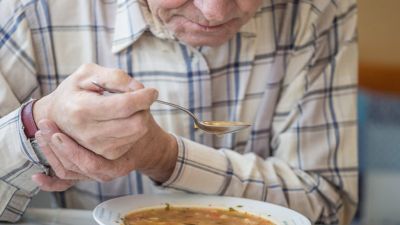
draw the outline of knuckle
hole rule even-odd
[[[127,76],[127,74],[124,70],[117,68],[113,68],[115,69],[111,69],[111,73],[113,74],[118,78],[122,77]]]
[[[95,68],[96,64],[92,63],[84,63],[86,64],[82,64],[78,69],[78,71],[82,73],[83,72],[94,70],[92,69]]]

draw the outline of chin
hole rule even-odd
[[[167,22],[166,22],[168,31],[171,31],[178,40],[186,44],[194,47],[203,46],[217,47],[222,45],[230,40],[239,30],[241,26],[240,20],[230,20],[232,21],[221,25],[212,27],[207,27],[191,21],[183,17],[178,16]]]

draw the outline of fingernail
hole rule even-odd
[[[61,137],[57,134],[56,134],[52,136],[52,142],[57,145],[63,145],[63,141]]]
[[[154,94],[153,101],[157,100],[158,98],[159,93],[158,92],[155,88],[154,90]]]
[[[51,129],[46,122],[39,122],[38,127],[40,131],[44,134],[49,134],[51,131]]]

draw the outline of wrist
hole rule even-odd
[[[32,112],[33,114],[33,118],[36,124],[37,124],[43,119],[44,119],[48,118],[47,114],[48,107],[46,106],[47,102],[47,96],[46,96],[42,98],[36,101],[36,102],[33,106]]]
[[[172,174],[175,168],[177,160],[178,154],[178,146],[176,138],[172,134],[164,133],[165,137],[165,141],[157,143],[161,143],[164,148],[158,147],[159,151],[156,151],[157,158],[154,162],[153,166],[149,167],[146,170],[142,171],[152,179],[157,182],[162,183],[166,182]]]

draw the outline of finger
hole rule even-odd
[[[76,72],[83,75],[84,79],[79,82],[79,86],[81,89],[95,91],[99,92],[102,91],[100,88],[93,84],[93,80],[94,81],[104,87],[125,92],[137,90],[143,88],[143,84],[142,84],[131,77],[124,71],[120,69],[107,68],[94,64],[85,64],[80,67]]]
[[[144,88],[137,91],[117,94],[105,95],[101,95],[99,94],[95,95],[91,98],[85,98],[85,101],[80,103],[87,108],[87,112],[90,117],[98,121],[102,121],[122,118],[126,118],[140,111],[145,110],[149,110],[151,106],[158,97],[158,90],[151,88]]]
[[[54,191],[58,192],[67,190],[69,188],[74,185],[77,181],[73,180],[63,180],[57,177],[54,177],[48,176],[44,174],[36,174],[32,176],[32,180],[39,186],[41,190],[50,192],[54,192]]]
[[[49,137],[53,134],[59,132],[61,132],[57,125],[52,121],[47,119],[42,119],[44,120],[39,121],[37,125],[40,131],[41,131],[41,135],[44,137],[49,136]]]
[[[141,111],[126,119],[119,119],[111,121],[106,121],[93,125],[95,126],[89,130],[96,131],[96,134],[91,134],[92,137],[88,143],[83,147],[90,149],[97,154],[102,156],[107,159],[112,160],[116,159],[123,155],[132,148],[131,146],[133,145],[145,136],[149,131],[153,125],[154,121],[151,115],[148,111]]]
[[[37,141],[43,152],[47,158],[49,163],[52,167],[57,176],[64,179],[88,179],[88,177],[84,176],[83,173],[75,163],[70,161],[69,158],[64,157],[64,155],[59,154],[60,152],[58,148],[59,146],[54,144],[54,140],[52,140],[53,134],[60,132],[56,124],[52,121],[46,119],[39,122],[37,126],[41,129],[36,135]]]
[[[80,174],[69,170],[64,166],[56,155],[52,150],[49,144],[44,139],[40,131],[39,130],[36,134],[36,138],[39,145],[49,164],[57,176],[63,179],[68,180],[75,180],[86,179],[88,178]]]
[[[51,151],[55,156],[58,160],[61,165],[61,168],[58,167],[54,168],[54,170],[57,176],[63,179],[88,179],[88,177],[84,175],[84,172],[80,170],[76,163],[71,161],[62,154],[60,154],[59,146],[55,144],[54,143],[53,136],[49,142],[49,144]]]
[[[83,157],[93,156],[93,158],[97,156],[93,154],[93,153],[86,149],[81,146],[69,137],[64,134],[62,135],[54,135],[59,133],[60,131],[54,122],[49,120],[44,119],[39,122],[38,126],[40,130],[36,134],[36,138],[38,143],[52,168],[58,177],[65,179],[77,178],[77,179],[82,177],[70,177],[78,175],[72,171],[82,174],[85,172],[81,170],[78,165],[82,163]],[[63,140],[69,144],[65,145],[63,144]],[[71,155],[77,155],[77,157],[71,157]],[[68,168],[69,170],[65,169]]]
[[[39,121],[38,126],[40,130],[36,135],[36,138],[38,142],[39,146],[41,146],[43,152],[48,159],[50,164],[58,176],[65,179],[76,179],[78,178],[77,174],[68,171],[80,172],[76,166],[67,159],[61,159],[53,150],[56,146],[53,145],[51,139],[53,134],[60,131],[57,126],[54,122],[46,119]]]
[[[54,145],[57,146],[54,150],[60,157],[65,158],[74,163],[82,171],[84,175],[98,181],[108,181],[115,177],[113,176],[119,168],[114,166],[112,162],[98,155],[93,152],[86,149],[81,146],[64,134],[62,133],[55,133],[52,139]]]
[[[96,131],[96,136],[113,139],[117,140],[126,138],[126,143],[135,141],[131,138],[135,138],[137,136],[139,138],[149,130],[151,115],[147,110],[145,111],[140,111],[127,118],[123,118],[119,119],[102,121],[92,125],[94,126],[90,129]]]

